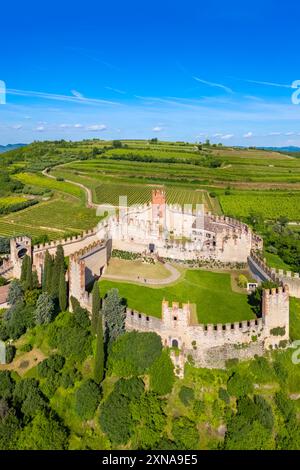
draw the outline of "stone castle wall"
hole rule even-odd
[[[190,305],[185,303],[181,308],[178,303],[173,303],[171,307],[166,301],[162,301],[162,319],[155,318],[127,308],[126,313],[126,330],[153,331],[160,335],[164,346],[172,348],[179,347],[186,357],[191,356],[197,366],[216,367],[224,366],[227,359],[239,357],[241,359],[253,357],[256,353],[261,355],[271,347],[280,347],[284,341],[289,339],[289,298],[288,287],[263,291],[263,300],[262,317],[253,320],[222,324],[191,324]],[[278,335],[278,327],[282,329]]]
[[[268,266],[265,259],[261,259],[254,251],[252,251],[249,258],[249,265],[252,272],[255,277],[260,281],[273,281],[283,285],[287,285],[289,289],[289,294],[293,297],[300,298],[300,273],[293,273],[290,271],[285,271],[281,269],[277,270]]]

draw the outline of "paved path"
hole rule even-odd
[[[112,280],[129,281],[137,283],[145,286],[150,285],[165,285],[173,283],[180,278],[181,274],[175,267],[168,263],[165,263],[164,266],[170,273],[169,277],[161,279],[157,279],[145,278],[142,276],[138,277],[138,276],[109,275],[103,274],[102,279]]]

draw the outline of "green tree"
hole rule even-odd
[[[19,448],[22,450],[65,450],[68,446],[68,431],[59,420],[54,413],[50,413],[49,415],[39,412],[27,426],[22,431],[19,441]]]
[[[119,336],[124,333],[125,329],[125,308],[119,295],[118,289],[114,288],[109,290],[105,299],[103,309],[102,309],[105,321],[106,327],[106,331],[108,339],[108,343],[111,344]]]
[[[54,298],[58,299],[59,297],[59,293],[60,275],[63,270],[63,272],[65,271],[64,260],[64,253],[62,245],[58,245],[57,248],[52,270],[51,289],[51,294]]]
[[[126,377],[133,375],[140,375],[146,373],[155,361],[161,354],[162,348],[161,339],[155,332],[143,332],[131,331],[133,332],[128,332],[121,336],[113,343],[108,359],[109,367],[115,375]],[[165,366],[167,362],[163,360]],[[166,368],[166,373],[168,373],[168,368]]]
[[[196,424],[187,417],[179,417],[174,420],[172,426],[172,434],[174,439],[178,446],[182,450],[195,450],[199,448],[199,434],[196,427]]]
[[[187,406],[191,403],[190,402],[194,400],[194,390],[191,388],[186,386],[182,386],[179,393],[179,397],[182,403],[186,406]]]
[[[99,314],[98,321],[96,337],[96,352],[94,370],[94,379],[97,384],[101,383],[104,377],[104,346],[103,323],[103,319],[102,314]]]
[[[23,302],[23,290],[22,285],[20,281],[16,279],[13,279],[9,287],[8,297],[7,301],[10,306],[12,306],[19,302]]]
[[[92,313],[91,324],[92,334],[95,335],[96,333],[98,322],[101,305],[99,286],[98,282],[96,281],[93,286],[92,293]]]
[[[93,417],[97,407],[100,401],[100,390],[97,384],[92,380],[90,379],[83,382],[75,392],[75,410],[79,417],[85,420],[91,419]]]
[[[54,310],[54,304],[52,299],[50,295],[46,292],[43,292],[38,299],[35,312],[35,318],[36,324],[40,325],[43,324],[47,324],[51,322],[53,318]]]
[[[127,380],[121,379],[117,381],[113,390],[105,401],[101,406],[100,411],[100,425],[102,430],[106,433],[113,444],[126,444],[129,439],[134,432],[135,428],[135,421],[132,412],[132,405],[136,402],[138,403],[144,390],[144,385],[142,380],[136,377]]]
[[[63,268],[60,273],[59,286],[59,306],[61,311],[65,311],[67,307],[67,286],[65,278],[65,273]]]
[[[4,399],[9,399],[12,397],[15,385],[15,383],[12,377],[10,372],[5,370],[3,371],[0,370],[0,397]]]
[[[25,280],[23,284],[25,292],[27,290],[32,290],[33,288],[33,283],[32,266],[32,262],[30,257],[28,256],[26,272],[26,276]]]
[[[29,266],[31,266],[31,260],[30,256],[26,254],[22,259],[21,272],[20,280],[23,285],[25,285],[27,281],[27,278]]]
[[[170,357],[168,350],[163,350],[160,355],[153,363],[150,368],[150,386],[153,391],[160,395],[165,395],[171,392],[175,381],[174,366]]]
[[[52,277],[53,263],[53,259],[48,250],[47,250],[45,254],[44,267],[42,281],[42,287],[43,291],[47,291],[49,294],[51,291]]]
[[[14,410],[9,408],[8,411],[4,413],[2,417],[0,415],[0,450],[13,450],[18,448],[18,441],[20,429],[20,424]]]

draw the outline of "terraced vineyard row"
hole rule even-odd
[[[62,233],[54,230],[45,230],[45,228],[41,228],[33,226],[29,224],[24,225],[15,223],[9,222],[1,218],[0,221],[0,236],[7,237],[11,237],[23,235],[27,235],[33,237],[39,237],[47,234],[50,240],[58,239],[62,237]]]
[[[96,202],[99,204],[104,204],[119,205],[119,197],[123,197],[127,198],[127,204],[132,205],[143,204],[151,201],[152,190],[158,186],[144,186],[125,184],[108,184],[104,183],[95,188]],[[194,205],[203,203],[203,195],[202,191],[197,191],[173,187],[166,187],[166,192],[167,202],[170,204],[192,204]]]
[[[264,192],[247,191],[243,192],[238,191],[228,195],[220,195],[219,198],[224,213],[238,218],[243,217],[247,217],[251,212],[261,214],[264,219],[275,219],[281,216],[287,217],[291,220],[300,220],[300,213],[299,209],[300,201],[300,192],[278,192],[274,191]]]

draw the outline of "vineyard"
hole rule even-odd
[[[70,183],[62,181],[58,181],[54,179],[34,173],[20,173],[14,177],[25,184],[40,187],[62,192],[70,194],[77,197],[83,197],[83,191],[78,187]]]
[[[58,195],[47,202],[43,202],[33,207],[28,208],[19,212],[7,215],[0,218],[0,236],[27,234],[31,234],[36,237],[44,234],[48,235],[50,239],[61,238],[66,234],[73,234],[80,233],[85,230],[96,226],[100,219],[95,214],[95,210],[88,209],[79,203],[77,199],[67,195]]]
[[[261,214],[264,219],[275,219],[281,216],[288,217],[289,220],[300,220],[300,212],[299,208],[300,200],[300,192],[283,192],[271,191],[267,192],[249,191],[237,191],[227,195],[223,194],[219,196],[220,203],[223,211],[226,214],[237,218],[246,217],[252,212]]]
[[[109,184],[105,183],[96,187],[95,190],[96,202],[99,204],[119,205],[119,197],[127,197],[127,205],[135,205],[147,203],[151,201],[152,194],[152,190],[158,186],[144,186],[125,184]],[[166,187],[166,193],[167,203],[172,204],[191,204],[195,206],[197,204],[202,204],[204,200],[202,191],[196,191],[173,187]]]

